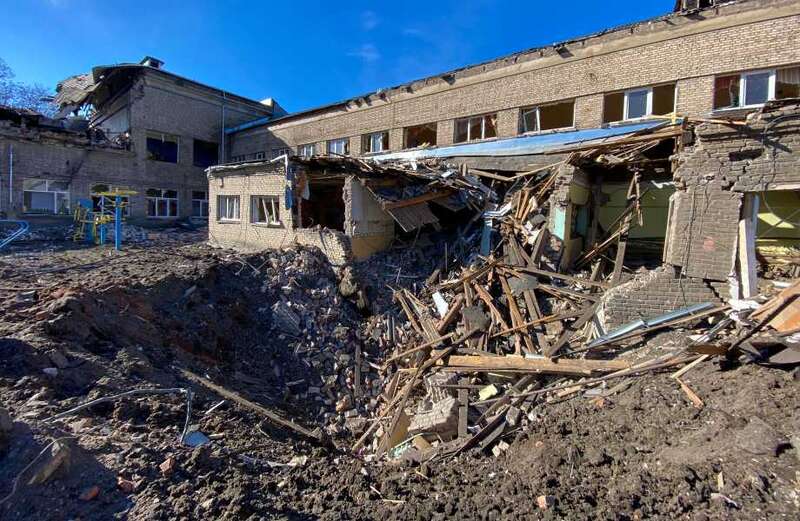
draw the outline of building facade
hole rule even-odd
[[[800,83],[800,3],[796,0],[736,0],[727,2],[681,2],[676,12],[662,17],[444,73],[341,102],[277,118],[267,118],[228,130],[230,159],[238,161],[289,154],[306,155],[331,153],[360,155],[432,145],[438,146],[530,134],[599,127],[668,114],[709,117],[737,117],[769,100],[797,96]]]
[[[281,112],[273,102],[256,102],[184,78],[163,69],[160,61],[148,57],[140,64],[127,64],[95,68],[91,73],[69,78],[59,85],[57,99],[63,116],[91,108],[88,122],[76,117],[51,119],[28,115],[12,115],[0,121],[0,179],[4,180],[0,202],[0,212],[29,218],[39,215],[69,215],[78,200],[99,199],[95,194],[119,188],[137,192],[130,198],[128,212],[131,218],[156,220],[191,217],[204,218],[208,215],[208,186],[204,170],[226,155],[223,128]]]

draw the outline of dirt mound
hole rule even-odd
[[[705,404],[698,410],[668,373],[632,378],[603,398],[574,393],[553,399],[532,396],[528,414],[502,436],[512,447],[496,456],[480,448],[413,466],[402,459],[369,463],[350,454],[354,436],[368,427],[367,413],[375,411],[383,382],[377,369],[388,350],[386,315],[366,316],[358,308],[358,291],[365,291],[371,306],[388,309],[379,277],[358,281],[363,265],[349,274],[335,271],[316,250],[303,249],[244,256],[199,245],[123,252],[70,251],[3,265],[9,285],[27,288],[4,302],[0,346],[0,393],[8,422],[0,409],[0,516],[4,519],[378,519],[676,519],[789,519],[798,509],[798,374],[748,365],[725,371],[708,362],[683,377]],[[185,368],[309,428],[326,427],[340,449],[313,442],[183,378]],[[209,439],[197,448],[180,442],[188,410],[186,394],[147,395],[105,402],[54,422],[49,417],[87,401],[134,389],[194,388],[189,426]],[[27,484],[53,461],[61,461],[43,483]],[[414,253],[382,260],[415,264]],[[353,387],[356,368],[361,372],[361,387]],[[653,349],[661,349],[664,339],[655,339]]]

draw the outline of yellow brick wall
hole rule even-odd
[[[323,229],[295,229],[292,213],[285,205],[285,191],[286,181],[283,173],[259,171],[257,166],[232,175],[214,176],[209,180],[209,242],[216,246],[250,252],[291,247],[296,244],[319,247],[333,264],[343,264],[351,258],[352,252],[349,239],[344,233]],[[251,223],[251,207],[250,196],[273,195],[278,197],[280,205],[280,215],[281,226],[274,226]],[[232,195],[240,197],[240,219],[235,222],[218,220],[218,199],[219,195]]]
[[[453,142],[453,119],[490,112],[499,112],[499,133],[502,138],[518,134],[518,110],[522,107],[570,99],[576,99],[576,125],[579,129],[601,126],[603,93],[669,82],[678,83],[678,110],[688,115],[705,116],[712,110],[713,78],[717,74],[800,63],[800,1],[758,0],[738,3],[704,12],[701,21],[682,16],[640,25],[594,37],[568,45],[571,56],[564,57],[542,51],[542,56],[523,55],[469,68],[450,83],[430,79],[413,84],[413,92],[389,91],[383,100],[378,96],[308,116],[242,132],[232,138],[233,154],[245,153],[257,143],[262,149],[346,137],[351,137],[351,153],[360,153],[360,136],[368,132],[390,130],[390,149],[397,150],[402,147],[402,130],[405,126],[438,121],[438,145],[445,145]]]

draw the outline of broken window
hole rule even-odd
[[[492,138],[497,136],[497,113],[455,120],[455,134],[454,141],[457,143],[485,139]]]
[[[559,129],[566,128],[570,128],[574,126],[574,101],[569,101],[523,109],[521,113],[521,132],[525,133]]]
[[[194,139],[193,142],[193,162],[194,166],[205,168],[218,164],[218,147],[217,143]]]
[[[405,148],[414,148],[424,146],[434,146],[437,142],[437,122],[407,127],[404,130],[404,136]]]
[[[115,199],[115,196],[106,196],[100,195],[112,192],[116,190],[124,190],[127,188],[105,184],[96,184],[91,187],[90,195],[92,200],[93,211],[102,213],[114,211],[113,204],[109,199]],[[122,208],[122,216],[130,216],[130,198],[127,196],[121,196]]]
[[[236,221],[240,220],[240,197],[237,195],[219,195],[217,202],[217,218],[221,221]]]
[[[378,132],[364,135],[362,138],[362,149],[363,153],[374,153],[386,151],[389,149],[389,135],[388,131]]]
[[[70,213],[70,205],[69,182],[38,179],[23,179],[23,212],[28,213],[53,214],[58,214],[62,215]]]
[[[640,119],[656,115],[667,115],[675,112],[675,84],[668,84],[659,86],[633,89],[622,92],[611,93],[604,95],[603,112],[603,123],[611,123],[619,121]]]
[[[153,218],[169,218],[178,216],[178,194],[177,190],[151,188],[146,190],[147,208],[147,216]]]
[[[279,211],[279,198],[276,196],[256,195],[258,196],[251,196],[251,223],[264,224],[275,226],[280,226]]]
[[[776,76],[775,99],[797,98],[800,97],[800,67],[792,67],[794,68],[781,69],[776,72]]]
[[[328,154],[335,155],[349,155],[349,138],[342,138],[328,141]]]
[[[177,136],[153,131],[147,131],[146,136],[147,156],[150,160],[174,163],[178,163],[178,146],[179,140]]]
[[[306,158],[309,158],[315,155],[315,144],[310,144],[299,145],[299,156]]]
[[[208,205],[208,193],[205,191],[192,191],[192,198],[191,202],[192,206],[192,211],[191,216],[198,218],[207,218],[209,214]]]

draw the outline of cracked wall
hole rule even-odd
[[[708,123],[696,126],[694,143],[679,154],[674,177],[678,190],[672,195],[664,257],[664,266],[652,272],[639,272],[629,281],[607,292],[603,300],[604,325],[609,329],[639,318],[652,318],[679,308],[699,303],[719,301],[730,297],[740,278],[737,256],[739,249],[739,229],[744,198],[767,191],[800,189],[800,106],[796,99],[792,102],[771,103],[748,117],[746,126]]]

